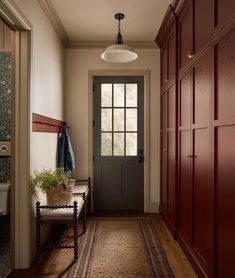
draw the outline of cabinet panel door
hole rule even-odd
[[[179,227],[185,238],[188,242],[191,242],[192,236],[192,193],[191,164],[191,160],[188,156],[190,153],[190,130],[181,130],[180,133],[180,183],[179,190],[180,208],[179,215],[180,213],[179,222]]]
[[[210,141],[209,130],[205,128],[194,130],[194,156],[195,154],[194,163],[194,215],[193,220],[194,218],[193,242],[194,248],[201,262],[207,270],[209,270],[211,261],[212,249],[213,244],[212,237],[213,233],[212,210],[212,188],[210,180],[210,147]]]
[[[191,83],[190,78],[191,80],[191,74],[189,73],[183,77],[180,81],[180,93],[179,91],[180,97],[180,125],[181,127],[185,127],[189,126],[190,122],[190,101],[191,87]]]
[[[167,126],[167,93],[164,93],[161,97],[161,128],[162,130],[166,130]]]
[[[168,214],[170,219],[171,219],[174,223],[176,214],[175,210],[176,206],[175,200],[176,202],[176,195],[175,197],[176,191],[176,135],[175,131],[169,131],[168,134],[168,153],[167,151],[168,157],[167,161],[168,163]]]
[[[211,95],[210,65],[209,60],[210,59],[206,58],[198,65],[194,68],[194,119],[193,123],[196,124],[204,124],[208,123],[210,119]]]
[[[167,55],[168,57],[167,50],[167,44],[163,49],[161,55],[161,84],[162,86],[167,82],[168,78],[168,72],[167,74],[168,66],[168,62]]]
[[[175,78],[176,72],[176,34],[175,27],[174,25],[174,29],[168,41],[168,72],[169,74],[168,79],[171,80],[174,78]]]
[[[176,89],[174,84],[173,86],[168,89],[168,130],[167,134],[168,138],[168,145],[167,149],[168,161],[168,211],[169,217],[173,222],[175,219],[175,208],[176,180],[176,128]]]
[[[233,0],[214,0],[215,2],[216,17],[215,21],[216,25],[219,25],[223,23],[227,20],[233,15],[235,16],[235,1]]]
[[[167,92],[165,92],[161,97],[161,204],[165,211],[167,210]]]
[[[167,134],[166,132],[162,132],[161,135],[161,203],[163,206],[166,211],[167,209],[167,196],[168,192],[167,187]]]
[[[217,82],[216,83],[216,116],[217,119],[223,119],[233,117],[235,117],[235,95],[234,91],[235,85],[235,29],[231,32],[222,40],[219,43],[216,47],[215,64]]]
[[[193,54],[193,23],[192,8],[191,1],[189,1],[189,4],[186,9],[180,17],[179,22],[179,39],[180,47],[179,45],[180,57],[180,68],[182,68],[188,64],[189,60],[190,60],[188,55]]]
[[[168,105],[167,110],[168,129],[175,129],[176,127],[176,91],[175,84],[168,89]]]
[[[196,53],[202,49],[206,44],[209,40],[212,28],[211,29],[212,19],[212,0],[198,0],[194,1],[194,47],[195,53]]]
[[[235,270],[234,265],[235,259],[234,255],[235,245],[235,241],[234,237],[235,233],[235,218],[234,214],[235,210],[235,173],[234,169],[235,161],[235,150],[234,146],[235,130],[235,125],[231,126],[218,127],[216,134],[216,167],[215,171],[216,209],[216,225],[215,229],[216,239],[216,244],[215,248],[216,252],[216,271],[217,277],[235,277]]]

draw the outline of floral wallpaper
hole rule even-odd
[[[11,140],[11,88],[12,84],[11,67],[11,53],[0,53],[0,140]],[[10,180],[11,165],[11,161],[10,157],[0,157],[0,182],[5,182]]]
[[[9,157],[0,157],[0,183],[4,183],[5,182],[10,181],[11,177],[11,158]]]

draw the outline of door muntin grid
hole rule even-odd
[[[101,83],[101,109],[100,107],[101,114],[101,156],[137,156],[138,136],[138,83]]]

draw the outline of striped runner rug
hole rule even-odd
[[[70,270],[68,277],[75,278],[107,278],[105,277],[114,278],[160,277],[175,277],[169,265],[166,255],[154,228],[150,218],[144,217],[134,218],[116,217],[106,217],[104,218],[93,218],[89,220],[86,233],[81,238],[79,244],[79,256],[77,261]]]

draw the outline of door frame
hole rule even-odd
[[[150,87],[150,70],[89,70],[88,73],[88,139],[88,174],[91,179],[91,210],[94,211],[93,194],[93,78],[96,76],[144,76],[144,151],[145,149],[144,156],[145,160],[144,161],[144,212],[150,212],[150,148]]]
[[[11,181],[11,239],[11,266],[16,269],[29,267],[31,263],[31,216],[32,212],[30,186],[29,188],[30,166],[30,148],[31,112],[30,98],[31,90],[31,59],[32,55],[31,50],[31,38],[32,26],[28,20],[23,14],[14,1],[0,0],[1,13],[8,26],[14,31],[12,35],[12,55],[13,59],[12,86],[12,91],[13,95],[12,102],[12,130]]]

